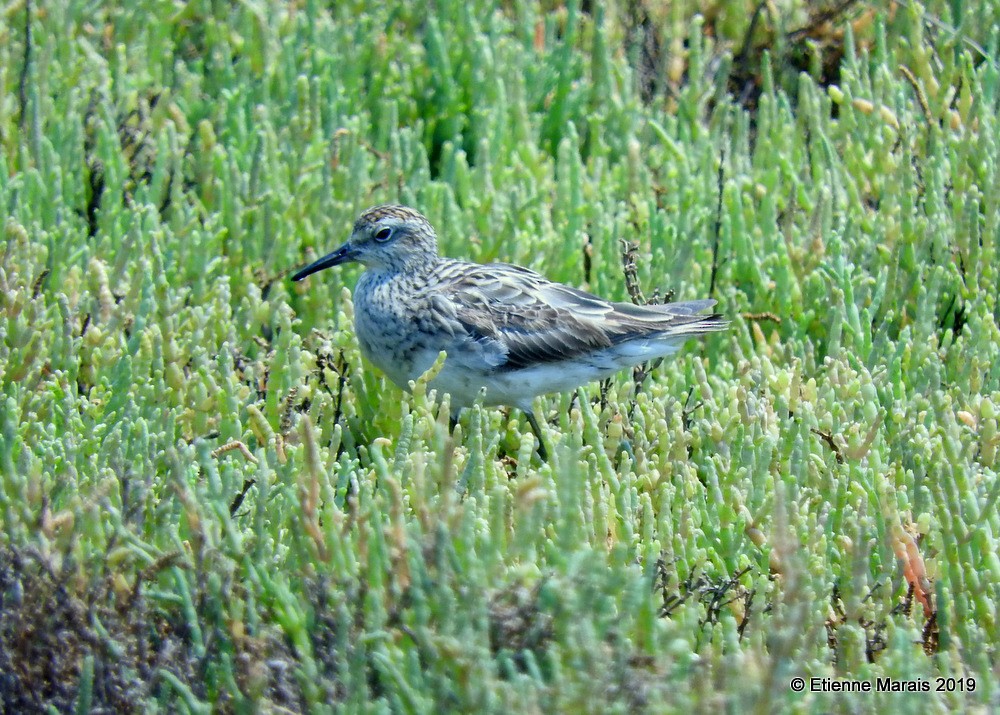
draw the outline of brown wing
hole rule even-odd
[[[580,290],[550,281],[528,269],[505,264],[481,265],[462,263],[456,265],[445,291],[449,312],[471,339],[498,352],[496,363],[498,369],[509,370],[581,357],[634,338],[645,337],[684,337],[723,328],[725,323],[717,316],[696,314],[715,303],[710,300],[654,306],[642,306],[611,302]]]

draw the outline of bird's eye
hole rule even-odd
[[[381,242],[387,241],[391,237],[392,233],[392,229],[388,227],[379,230],[375,235],[375,240]]]

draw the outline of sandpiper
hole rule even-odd
[[[686,339],[727,327],[721,315],[700,313],[716,303],[711,299],[643,306],[609,301],[572,287],[550,281],[530,269],[508,264],[477,264],[439,256],[435,229],[421,213],[403,205],[382,205],[365,210],[355,222],[351,236],[342,246],[297,272],[292,278],[295,282],[324,269],[356,260],[365,267],[354,291],[355,329],[363,355],[404,390],[433,364],[442,349],[447,353],[445,363],[430,387],[450,394],[453,420],[462,408],[471,406],[485,387],[484,404],[514,406],[524,412],[539,443],[539,457],[548,459],[543,437],[531,406],[534,396],[571,389],[612,375],[622,369],[675,352]]]

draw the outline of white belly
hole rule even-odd
[[[615,347],[605,351],[600,351],[589,357],[570,361],[553,362],[513,371],[479,369],[463,365],[461,360],[449,357],[438,376],[430,383],[430,387],[452,395],[451,406],[455,409],[469,406],[474,403],[482,389],[486,389],[484,404],[513,406],[529,412],[533,398],[543,394],[571,391],[582,385],[607,378],[626,368],[644,361],[631,355],[623,356]],[[676,346],[660,346],[657,357],[668,355],[676,350]],[[428,356],[427,366],[431,366],[438,353]]]

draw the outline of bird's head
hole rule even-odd
[[[351,235],[345,243],[334,251],[297,272],[291,279],[298,281],[323,269],[350,262],[359,262],[366,267],[401,271],[422,265],[437,258],[438,254],[436,233],[427,219],[413,208],[397,205],[380,205],[364,211],[355,222]]]

